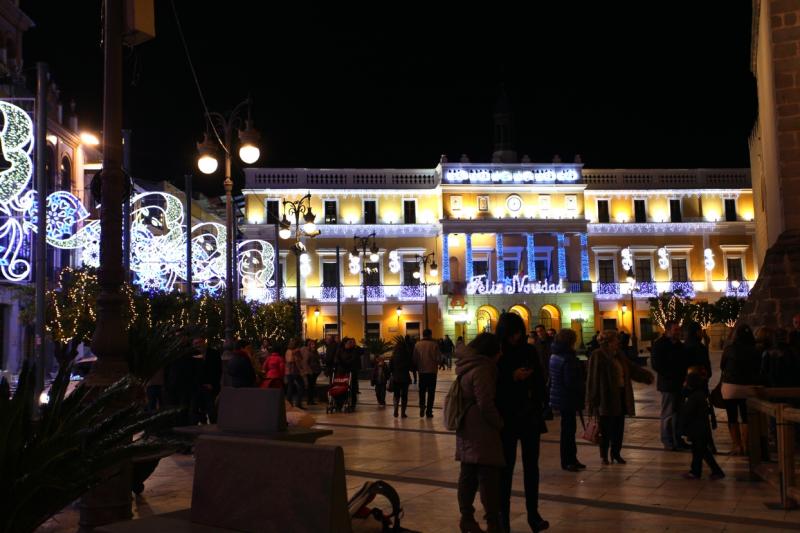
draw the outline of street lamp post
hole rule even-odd
[[[202,142],[197,144],[198,154],[198,169],[205,174],[213,174],[218,169],[217,146],[222,148],[225,156],[224,183],[226,198],[226,266],[224,320],[224,328],[225,334],[223,358],[227,359],[231,357],[235,346],[233,331],[233,302],[234,294],[233,271],[236,257],[232,198],[233,182],[231,176],[233,140],[233,130],[238,130],[240,144],[239,157],[245,164],[251,164],[257,161],[260,155],[260,151],[257,145],[259,134],[253,127],[250,113],[251,103],[250,99],[246,99],[235,107],[227,116],[217,112],[208,112],[206,117],[214,133],[217,142],[212,141],[207,132]],[[247,108],[247,116],[244,120],[244,129],[239,128],[243,121],[242,112]],[[222,130],[222,137],[220,137],[215,126],[220,126]]]
[[[376,264],[380,259],[378,253],[379,249],[375,240],[376,233],[373,232],[366,236],[354,236],[354,247],[351,253],[355,258],[361,253],[363,258],[362,263],[362,278],[364,326],[364,341],[367,342],[368,334],[367,280],[367,276],[373,271],[367,265],[367,252],[370,251],[369,260]]]
[[[280,225],[279,236],[283,239],[288,239],[292,237],[291,228],[292,224],[286,215],[293,216],[295,231],[294,235],[295,241],[291,248],[295,256],[296,299],[295,306],[295,323],[298,333],[302,331],[301,292],[301,256],[307,253],[305,245],[300,241],[303,236],[313,238],[321,234],[315,224],[315,216],[311,207],[311,195],[310,193],[295,201],[283,200],[284,213]],[[302,216],[304,223],[301,227],[300,220]]]
[[[636,290],[636,282],[635,275],[632,268],[629,268],[626,274],[626,278],[630,285],[631,312],[632,332],[632,345],[634,356],[638,358],[639,353],[638,348],[638,341],[636,331],[636,326],[635,322],[636,318],[635,313],[635,307],[634,294]]]
[[[434,278],[438,276],[438,270],[435,258],[435,252],[430,252],[423,255],[417,255],[415,258],[420,267],[420,271],[414,272],[413,277],[421,280],[421,284],[423,288],[424,300],[424,328],[429,330],[428,311],[428,302],[427,298],[428,286],[427,280],[428,270],[428,265],[430,262],[430,268],[429,273]]]

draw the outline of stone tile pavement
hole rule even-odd
[[[800,511],[770,510],[764,503],[777,501],[777,493],[766,484],[744,481],[747,469],[746,458],[723,455],[716,457],[728,476],[722,481],[685,481],[679,476],[688,469],[691,454],[664,451],[659,440],[659,398],[654,386],[636,386],[637,417],[627,420],[623,455],[629,464],[601,466],[597,449],[585,443],[579,446],[579,457],[589,468],[578,474],[561,471],[558,456],[558,419],[548,423],[549,432],[542,437],[540,513],[551,522],[551,531],[574,532],[652,532],[656,531],[705,532],[776,532],[800,530]],[[412,386],[408,419],[393,419],[391,407],[379,407],[367,382],[361,384],[360,406],[355,413],[326,415],[322,406],[311,407],[320,427],[334,429],[334,434],[319,441],[344,447],[348,492],[352,493],[366,481],[380,479],[390,482],[399,492],[405,512],[403,526],[428,533],[456,532],[458,516],[455,485],[459,467],[454,458],[455,437],[444,428],[440,409],[435,410],[433,419],[418,418],[418,393]],[[193,460],[191,456],[176,455],[163,460],[147,483],[143,495],[134,502],[136,518],[186,508],[190,506]],[[513,532],[529,531],[525,520],[521,468],[514,480],[515,496],[512,500]],[[72,505],[40,529],[49,533],[77,530],[77,508]],[[731,446],[724,425],[724,412],[718,412],[721,424],[714,437],[721,452]],[[436,404],[441,407],[453,374],[444,371],[438,382]]]

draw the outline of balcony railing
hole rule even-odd
[[[381,302],[389,300],[408,301],[423,301],[425,297],[424,285],[379,285],[375,286],[367,286],[367,302]],[[336,302],[337,294],[341,290],[341,300],[363,300],[363,285],[349,285],[337,287],[307,287],[304,297],[321,302]],[[440,286],[436,284],[427,284],[427,291],[428,297],[437,297],[440,292]]]
[[[695,296],[696,294],[693,282],[689,281],[672,281],[670,285],[671,292],[675,293],[674,294],[690,298]]]
[[[750,290],[750,286],[748,280],[728,280],[726,286],[726,296],[729,296],[741,298],[747,298],[749,294]]]

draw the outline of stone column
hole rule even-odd
[[[584,232],[579,234],[581,251],[581,281],[589,281],[590,277],[589,259],[588,248],[588,233]]]
[[[556,233],[557,247],[557,253],[558,273],[559,279],[567,281],[567,270],[565,250],[565,234],[561,232]]]
[[[450,273],[449,250],[449,233],[443,233],[442,238],[441,270],[442,274],[442,282],[450,281]]]
[[[526,233],[527,263],[527,273],[529,280],[535,280],[536,278],[535,250],[534,234],[532,233]]]
[[[472,244],[472,235],[469,233],[465,233],[465,280],[468,284],[470,282],[473,276],[473,267]]]
[[[503,243],[503,233],[496,233],[496,279],[498,283],[502,282],[505,278],[504,264],[503,259],[504,254]]]

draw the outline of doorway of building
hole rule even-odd
[[[539,314],[539,324],[543,325],[547,329],[551,329],[560,330],[561,326],[560,311],[555,306],[548,304],[542,307]]]
[[[467,337],[467,326],[466,322],[455,322],[455,336],[452,340],[455,342],[461,336],[466,344],[469,340]]]
[[[499,317],[498,311],[493,307],[489,305],[484,305],[478,309],[476,313],[477,329],[477,333],[489,332],[493,331]]]
[[[531,331],[532,325],[530,322],[530,313],[526,306],[519,304],[512,306],[509,310],[509,312],[514,313],[518,315],[522,318],[524,322],[526,327],[526,331]]]

